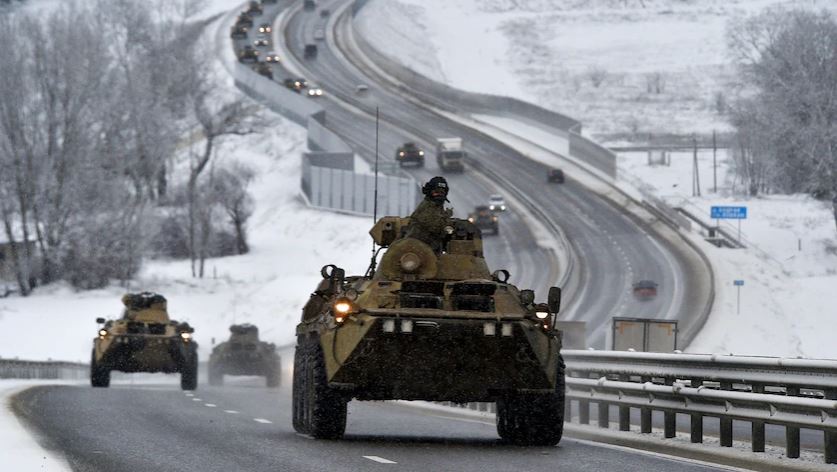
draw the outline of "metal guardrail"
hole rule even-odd
[[[35,361],[12,359],[0,359],[0,379],[83,379],[89,377],[89,365],[80,363],[56,361]]]
[[[672,439],[676,434],[676,414],[689,414],[691,421],[691,443],[703,443],[703,417],[720,418],[720,444],[731,448],[733,439],[732,420],[751,422],[752,451],[760,453],[765,451],[765,424],[771,424],[786,427],[785,444],[787,458],[798,458],[800,454],[800,428],[823,431],[825,463],[837,463],[837,361],[781,358],[686,354],[679,353],[671,354],[568,350],[562,352],[567,363],[567,419],[571,419],[572,403],[577,403],[580,424],[590,424],[590,403],[597,403],[599,427],[609,427],[611,405],[618,406],[619,430],[630,430],[630,408],[640,409],[640,433],[651,433],[652,411],[662,411],[664,415],[664,436]]]

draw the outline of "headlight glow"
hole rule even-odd
[[[424,156],[424,151],[419,151],[419,155],[422,156]]]
[[[402,150],[400,153],[399,151],[399,156],[403,157],[405,154]]]
[[[334,305],[334,309],[337,313],[342,314],[346,314],[351,310],[352,306],[350,302],[346,301],[339,301]]]
[[[185,332],[181,332],[180,335],[182,339],[182,340],[187,341],[191,340],[192,336],[191,333]]]
[[[474,218],[473,217],[470,217],[469,216],[468,221],[472,223],[474,222]]]
[[[108,331],[104,329],[100,329],[98,333],[100,335],[98,336],[105,337],[108,333]]]
[[[550,313],[546,312],[539,311],[535,313],[537,318],[542,320],[547,318],[550,315],[548,314]]]

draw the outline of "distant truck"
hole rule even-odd
[[[467,155],[463,148],[463,143],[461,138],[437,138],[437,164],[441,170],[447,171],[464,172],[464,160]]]
[[[318,49],[317,50],[317,45],[312,43],[309,43],[304,45],[304,58],[307,59],[313,59],[317,57]]]

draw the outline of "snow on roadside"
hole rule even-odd
[[[63,472],[72,470],[66,459],[59,453],[43,448],[28,431],[11,409],[11,400],[14,395],[28,388],[40,385],[71,384],[75,382],[51,380],[20,380],[2,379],[0,383],[0,401],[2,405],[0,409],[0,451],[2,451],[4,470],[23,471]]]

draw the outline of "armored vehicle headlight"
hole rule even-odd
[[[344,317],[351,312],[353,307],[351,301],[347,299],[341,298],[336,301],[333,306],[335,314],[335,316],[340,316]]]
[[[446,226],[444,229],[446,234],[450,235],[454,233],[454,228],[451,226]]]
[[[400,153],[399,151],[399,156],[403,157],[405,154],[402,150]]]
[[[184,332],[180,333],[180,335],[183,340],[188,342],[192,338],[192,334],[188,332]]]
[[[472,223],[474,223],[474,219],[475,221],[474,217],[468,217],[468,221]]]
[[[539,319],[543,320],[549,317],[549,313],[544,311],[540,311],[536,312],[536,317]]]
[[[419,155],[422,156],[424,156],[424,151],[419,151]]]
[[[108,331],[104,329],[100,329],[98,333],[99,333],[99,336],[104,337],[108,334]]]

